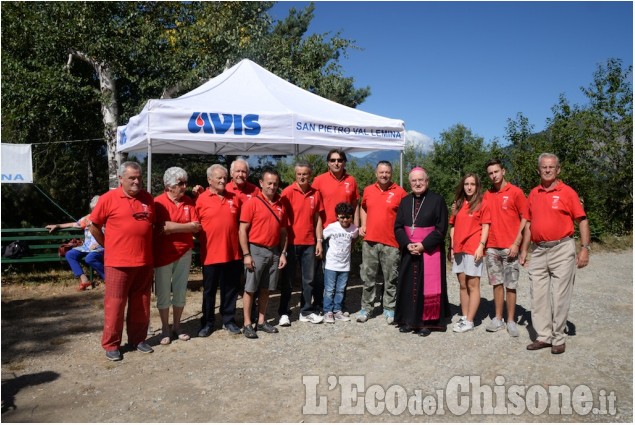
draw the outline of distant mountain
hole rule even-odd
[[[400,155],[399,151],[373,151],[367,155],[359,157],[349,154],[349,162],[354,160],[359,166],[363,166],[368,163],[374,167],[378,162],[383,160],[392,162],[393,166],[399,164]]]

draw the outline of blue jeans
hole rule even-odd
[[[290,315],[289,304],[295,275],[296,267],[299,262],[302,282],[302,299],[301,314],[306,316],[313,312],[312,299],[314,295],[315,245],[291,245],[288,250],[287,265],[283,272],[284,276],[280,283],[281,297],[278,312],[279,315]]]
[[[84,261],[97,272],[101,279],[104,280],[104,250],[99,251],[83,252],[76,249],[71,249],[66,253],[65,257],[76,278],[84,274],[85,274],[80,262],[83,257]]]
[[[342,311],[342,304],[348,279],[349,272],[339,271],[334,271],[326,269],[324,271],[324,313]]]

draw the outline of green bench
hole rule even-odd
[[[7,258],[2,256],[0,261],[3,266],[13,264],[59,263],[66,262],[66,258],[59,256],[58,251],[59,245],[74,238],[83,239],[84,235],[83,229],[79,228],[71,228],[59,229],[50,234],[47,228],[18,228],[14,229],[1,229],[1,236],[2,254],[4,254],[5,247],[14,241],[18,240],[26,242],[29,246],[31,255],[20,258]],[[90,271],[90,277],[91,281],[93,277],[93,269],[89,267]]]

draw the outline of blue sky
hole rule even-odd
[[[345,75],[354,77],[356,87],[371,86],[371,95],[358,109],[385,116],[404,120],[407,130],[420,133],[419,142],[428,145],[453,125],[461,123],[489,142],[496,138],[504,145],[507,120],[522,112],[537,131],[543,130],[561,93],[573,104],[587,103],[579,88],[591,85],[596,66],[612,57],[621,59],[624,69],[633,63],[633,6],[630,2],[317,2],[309,33],[341,32],[341,36],[355,41],[363,50],[349,50],[349,57],[341,60]],[[310,2],[280,2],[270,11],[274,18],[284,18],[290,8],[304,9]]]

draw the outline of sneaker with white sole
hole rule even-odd
[[[302,322],[309,322],[315,324],[323,323],[321,322],[324,320],[323,316],[314,313],[310,313],[312,314],[306,315],[300,314],[299,319]]]
[[[357,313],[356,321],[360,323],[363,323],[367,321],[369,317],[368,313],[363,309]]]
[[[486,328],[486,331],[491,332],[496,332],[504,328],[505,328],[505,324],[504,320],[499,319],[495,317],[491,320],[491,321]]]
[[[514,321],[510,321],[508,322],[507,323],[507,328],[508,334],[512,337],[518,337],[519,335],[518,328],[517,330],[517,325]]]
[[[473,322],[465,320],[465,321],[458,322],[453,328],[453,332],[461,333],[472,330],[474,329],[474,325]]]
[[[335,321],[334,314],[331,312],[327,312],[324,317],[325,324],[326,323],[331,323],[329,324],[335,323]]]
[[[459,319],[456,323],[457,324],[461,322],[463,322],[467,320],[466,316],[459,316],[458,315]]]
[[[288,315],[282,315],[279,320],[278,326],[285,327],[287,327],[291,325],[291,323]]]
[[[387,324],[392,325],[394,322],[394,311],[390,310],[384,310],[383,314],[386,320]]]
[[[350,321],[350,317],[346,316],[341,312],[343,311],[339,311],[334,314],[334,319],[337,321]]]

